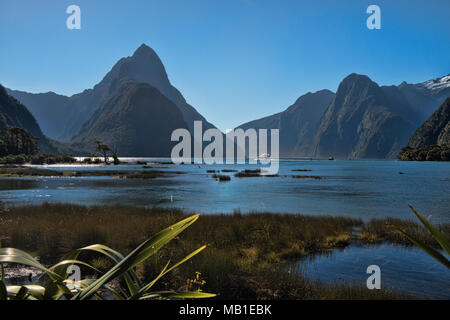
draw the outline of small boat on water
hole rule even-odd
[[[270,154],[267,154],[265,153],[258,156],[258,157],[253,160],[270,160]]]
[[[335,160],[333,156],[331,156],[327,159],[330,160]]]

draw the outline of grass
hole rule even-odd
[[[360,242],[368,243],[385,240],[401,244],[408,243],[386,225],[387,220],[374,220],[366,224],[358,219],[324,216],[308,216],[277,213],[254,213],[244,214],[230,214],[204,215],[185,233],[170,243],[162,250],[138,267],[137,271],[146,280],[161,270],[169,258],[175,261],[202,245],[207,243],[207,249],[160,282],[156,289],[180,289],[199,272],[204,280],[203,290],[220,294],[219,298],[248,299],[301,299],[406,298],[401,294],[380,290],[371,291],[348,284],[329,286],[309,281],[300,272],[286,273],[286,265],[300,258],[313,255],[349,245],[353,236],[352,230],[356,227],[361,228]],[[42,263],[52,263],[58,260],[62,254],[75,248],[94,243],[103,243],[124,253],[128,253],[143,241],[164,227],[172,224],[184,217],[185,213],[178,209],[142,208],[127,206],[84,206],[65,204],[44,204],[32,206],[11,207],[0,213],[0,233],[3,246],[14,247],[25,250],[39,256]],[[423,234],[416,223],[395,219],[396,225],[422,236],[424,241],[433,243],[433,239]],[[86,258],[101,269],[108,267],[94,254]],[[448,233],[450,229],[447,225],[440,228]]]
[[[422,242],[434,248],[440,248],[436,240],[431,233],[430,233],[421,225],[414,221],[391,218],[387,218],[383,219],[373,219],[363,226],[360,237],[365,243],[376,243],[387,242],[409,246],[413,243],[405,237],[390,225],[395,225],[401,227],[406,232]],[[442,224],[437,227],[442,233],[448,237],[450,234],[450,224]]]
[[[140,264],[156,254],[162,248],[191,225],[198,220],[199,214],[193,214],[151,236],[131,252],[125,256],[113,249],[103,244],[95,244],[72,250],[61,258],[60,262],[51,267],[46,267],[28,253],[16,248],[0,248],[1,277],[0,282],[0,300],[59,300],[63,297],[67,300],[90,300],[94,298],[101,300],[112,299],[102,295],[105,291],[119,300],[173,299],[186,298],[214,298],[216,294],[201,292],[193,287],[178,291],[153,291],[156,282],[166,274],[180,266],[205,249],[204,245],[195,250],[173,265],[169,259],[161,272],[156,272],[151,281],[144,285],[136,272],[136,267]],[[4,280],[4,272],[2,263],[10,264],[14,263],[36,268],[43,272],[46,280],[42,279],[37,283],[19,286],[6,284]],[[67,268],[74,264],[87,268],[97,274],[98,278],[83,276],[84,279],[68,280]],[[109,259],[112,264],[109,268],[97,258],[92,260],[88,263],[77,258],[84,252],[95,253]],[[104,272],[93,267],[92,263],[107,268]],[[119,285],[113,289],[112,282],[119,280]],[[197,283],[204,284],[197,276]]]
[[[135,179],[150,179],[173,174],[182,174],[185,172],[179,171],[146,170],[132,172],[128,171],[110,170],[91,170],[69,171],[62,171],[29,167],[13,166],[2,166],[0,169],[0,176],[5,177],[13,177],[36,176],[67,176],[71,177],[92,176],[108,176]]]
[[[28,167],[14,166],[1,166],[0,169],[0,176],[6,177],[11,176],[19,177],[22,176],[61,176],[64,174],[60,171],[51,170],[45,169],[41,169]]]

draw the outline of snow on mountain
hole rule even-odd
[[[426,81],[422,83],[417,84],[418,87],[420,87],[435,91],[440,91],[446,88],[450,88],[450,73],[449,75],[439,78],[431,80]]]

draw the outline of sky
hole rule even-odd
[[[403,81],[416,83],[450,74],[450,25],[448,21],[450,1],[389,0],[385,1],[345,0],[318,0],[314,1],[288,0],[129,0],[125,1],[75,0],[58,0],[22,1],[0,0],[0,84],[12,89],[34,92],[53,92],[69,95],[94,87],[121,57],[130,56],[143,43],[153,48],[162,59],[171,82],[198,111],[221,130],[233,128],[243,123],[284,110],[303,94],[324,89],[335,91],[343,78],[353,72],[367,75],[380,85],[399,84]],[[81,30],[69,30],[66,26],[67,15],[66,10],[69,5],[78,5],[81,10]],[[366,25],[368,5],[379,5],[381,12],[381,29],[369,30]]]

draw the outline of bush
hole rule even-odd
[[[430,146],[421,146],[416,148],[404,147],[398,155],[398,159],[402,161],[450,161],[450,146],[445,146],[434,145]]]
[[[39,155],[34,155],[30,157],[30,163],[33,164],[37,165],[41,165],[45,163],[45,155],[41,154],[37,154]]]
[[[0,158],[0,163],[3,164],[23,164],[27,162],[27,158],[22,154],[18,155],[9,155],[2,158]]]

